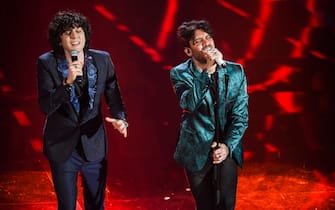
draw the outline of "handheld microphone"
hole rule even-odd
[[[226,62],[221,58],[216,58],[215,61],[217,65],[224,67],[226,66]],[[207,45],[204,49],[204,50],[209,52],[213,51],[212,52],[217,50],[218,49],[208,46]]]
[[[76,50],[72,50],[70,51],[72,62],[79,60],[78,59],[78,51]],[[76,80],[75,80],[78,84],[79,85],[81,86],[83,82],[83,77],[82,75],[78,75],[77,77],[76,75]]]
[[[79,60],[78,59],[78,51],[76,50],[72,50],[70,51],[72,62]]]
[[[226,62],[221,58],[216,58],[215,61],[217,64],[217,65],[225,67],[226,66]]]

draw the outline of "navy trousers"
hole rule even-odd
[[[100,160],[90,162],[85,160],[77,151],[74,151],[71,157],[64,163],[58,163],[50,162],[52,177],[55,191],[57,196],[58,206],[58,210],[76,210],[77,192],[78,192],[77,183],[78,174],[80,174],[82,178],[83,194],[84,200],[85,210],[104,210],[104,203],[106,183],[107,167],[107,160],[104,158]]]

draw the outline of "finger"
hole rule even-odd
[[[117,127],[120,133],[123,133],[126,128],[124,125],[119,125],[115,126]]]
[[[113,118],[105,118],[106,121],[110,123],[112,123],[114,129],[118,129],[119,131],[120,127],[117,123],[117,120]]]
[[[79,76],[83,76],[83,73],[81,69],[79,70],[78,70],[76,75]]]
[[[125,127],[121,128],[118,130],[124,137],[125,139],[127,136],[127,129],[128,128]]]
[[[222,157],[221,155],[221,158],[214,160],[213,159],[213,164],[218,164],[222,162],[226,159],[226,157]]]
[[[215,141],[214,140],[211,146],[213,148],[215,148],[217,146],[217,142]]]
[[[222,160],[216,160],[218,161],[213,161],[213,164],[218,164],[222,162]]]
[[[118,121],[116,119],[108,117],[105,117],[105,119],[107,122],[111,122],[112,123]]]
[[[218,159],[222,156],[218,153],[215,153],[214,155],[216,160],[217,159]]]

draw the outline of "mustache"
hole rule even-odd
[[[208,45],[204,47],[203,47],[201,51],[207,53],[208,53],[216,50],[215,49],[213,46],[209,45]]]

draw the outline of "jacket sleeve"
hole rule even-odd
[[[206,72],[202,72],[197,76],[193,76],[186,68],[186,70],[175,68],[170,71],[170,77],[173,87],[174,91],[179,99],[180,107],[184,110],[191,112],[193,112],[197,110],[205,96],[206,92],[208,91],[210,86],[213,82]]]
[[[107,104],[109,109],[110,115],[114,118],[124,120],[126,120],[126,113],[124,104],[122,99],[118,82],[117,77],[115,71],[114,65],[108,53],[106,53],[107,56],[105,62],[106,60],[107,76],[106,83],[105,96]]]
[[[69,92],[67,89],[68,87],[63,85],[61,82],[57,82],[54,76],[50,70],[53,66],[40,56],[37,61],[37,69],[38,101],[41,112],[47,115],[51,114],[55,111],[64,103],[68,103],[70,97]],[[54,63],[54,68],[56,68],[56,62],[51,62]]]
[[[241,142],[243,136],[248,126],[248,103],[247,82],[246,77],[244,73],[242,66],[241,68],[238,75],[240,81],[238,90],[236,90],[237,92],[237,97],[235,101],[232,105],[232,107],[231,111],[228,111],[227,115],[227,125],[226,129],[225,141],[228,145],[230,150],[230,155],[232,155],[232,153],[235,149]]]

